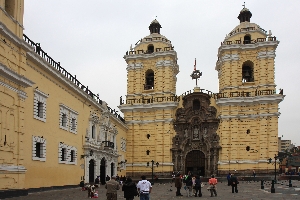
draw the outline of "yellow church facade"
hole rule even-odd
[[[229,33],[219,47],[216,68],[219,79],[219,91],[205,93],[203,87],[195,87],[193,91],[180,96],[176,94],[176,85],[179,68],[177,54],[170,40],[161,34],[161,24],[154,19],[149,26],[150,34],[142,39],[124,55],[127,72],[127,91],[126,98],[121,98],[119,108],[125,116],[121,116],[103,100],[64,68],[38,43],[23,33],[24,0],[14,0],[10,1],[0,0],[0,34],[1,38],[0,61],[0,190],[20,190],[20,193],[41,188],[60,187],[69,187],[78,185],[80,181],[91,182],[99,175],[101,183],[105,183],[105,176],[122,175],[138,177],[143,174],[150,177],[152,169],[157,177],[169,177],[173,171],[187,172],[192,171],[204,176],[225,174],[233,170],[243,173],[254,170],[258,173],[267,173],[268,166],[267,159],[278,153],[277,139],[278,131],[279,103],[285,98],[281,90],[279,95],[276,91],[274,62],[276,48],[280,41],[254,23],[250,23],[251,13],[246,7],[239,13],[240,24]],[[194,69],[192,77],[200,78],[202,74]]]
[[[151,176],[153,168],[150,161],[154,161],[154,174],[161,176],[169,177],[172,171],[179,171],[183,173],[190,171],[205,176],[212,174],[226,174],[231,171],[237,171],[241,174],[251,174],[253,169],[258,173],[268,173],[268,158],[273,158],[278,151],[277,144],[279,110],[278,105],[284,98],[283,92],[276,93],[274,60],[276,48],[279,42],[272,34],[268,33],[255,23],[249,23],[252,13],[245,7],[239,15],[240,24],[229,33],[219,47],[216,68],[219,80],[219,92],[212,93],[197,86],[193,92],[180,96],[176,96],[176,76],[179,70],[177,62],[177,54],[170,41],[160,33],[161,24],[155,19],[149,26],[150,34],[139,41],[124,57],[127,64],[127,92],[126,99],[121,102],[120,108],[128,125],[127,152],[127,174],[133,176],[144,174]],[[199,71],[195,69],[191,76],[198,75]]]

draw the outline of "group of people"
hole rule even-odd
[[[187,197],[191,197],[192,196],[197,197],[201,197],[202,195],[202,193],[201,188],[204,186],[201,181],[200,176],[196,175],[197,176],[193,176],[191,172],[188,172],[188,174],[184,176],[183,176],[179,173],[176,175],[174,180],[176,189],[176,196],[183,196],[180,191],[184,182],[185,185],[183,186],[187,193]],[[212,197],[213,195],[217,196],[216,187],[217,183],[217,179],[216,179],[213,174],[212,176],[209,180],[209,187],[207,188],[210,192]]]
[[[141,176],[141,180],[136,184],[135,184],[130,177],[123,179],[123,184],[117,176],[112,176],[111,179],[107,179],[105,186],[107,190],[106,192],[107,200],[117,200],[117,192],[121,187],[124,192],[124,198],[127,200],[133,200],[136,196],[140,197],[140,200],[149,200],[152,187],[151,183],[147,180],[145,176]],[[180,191],[184,183],[184,188],[186,191],[188,197],[193,196],[197,197],[201,197],[202,195],[201,187],[203,186],[199,175],[194,176],[189,171],[187,175],[183,176],[179,173],[176,174],[174,179],[171,180],[175,183],[176,191],[176,196],[183,196]],[[210,191],[211,197],[217,196],[217,190],[216,186],[218,182],[216,178],[212,175],[208,182],[209,184],[207,190]],[[236,176],[230,173],[227,175],[228,185],[232,187],[232,193],[238,193],[237,184],[239,183]],[[99,184],[99,180],[95,181],[95,185],[98,181]]]
[[[135,196],[139,196],[141,200],[149,200],[152,187],[151,183],[147,180],[145,176],[141,176],[142,181],[141,179],[136,185],[129,176],[128,176],[122,185],[122,191],[124,191],[124,198],[127,200],[133,200]],[[120,187],[121,184],[116,180],[117,178],[116,176],[112,176],[110,180],[106,182],[105,187],[107,190],[106,192],[107,200],[117,200],[117,190],[119,190],[121,186]]]

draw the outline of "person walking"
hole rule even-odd
[[[107,181],[105,185],[105,187],[107,190],[106,192],[107,200],[117,200],[117,190],[121,189],[119,184],[116,180],[116,176],[112,176],[111,180]]]
[[[211,194],[211,197],[213,197],[213,193],[216,197],[217,195],[216,187],[217,183],[217,180],[214,176],[213,174],[209,180],[209,186],[210,184],[209,188],[208,188]]]
[[[182,186],[182,181],[180,175],[180,173],[178,173],[175,178],[174,183],[175,181],[175,187],[177,188],[176,195],[177,196],[183,196],[180,191]]]
[[[187,197],[193,196],[192,193],[192,186],[193,184],[192,179],[192,175],[190,171],[189,171],[187,176],[185,178],[186,189],[187,193]]]
[[[200,176],[197,175],[195,178],[196,178],[195,181],[195,187],[194,185],[195,189],[195,197],[199,196],[197,197],[202,197],[201,186],[201,181]]]
[[[230,183],[231,173],[228,173],[227,177],[228,185],[229,187],[230,185]]]
[[[136,197],[138,194],[136,185],[129,176],[125,182],[122,187],[122,191],[124,191],[124,198],[127,200],[133,200],[135,195]]]
[[[231,174],[230,182],[231,184],[232,189],[232,193],[234,193],[234,192],[238,193],[238,191],[237,187],[238,181],[236,176],[233,175],[235,174]]]
[[[146,180],[146,176],[142,175],[144,176],[141,176],[141,178],[142,180],[138,182],[137,187],[140,197],[140,200],[148,200],[150,199],[150,195],[152,188],[152,186],[150,182]]]

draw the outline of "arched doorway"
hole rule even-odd
[[[95,166],[95,162],[92,158],[89,162],[89,182],[92,183],[94,182],[95,176],[94,172],[95,172],[94,168]]]
[[[114,163],[111,163],[111,177],[115,175],[114,172]]]
[[[105,158],[102,158],[100,164],[100,180],[101,184],[103,184],[104,186],[105,182],[106,173],[106,169],[105,165],[106,167],[106,162]]]
[[[199,150],[192,150],[187,154],[185,162],[185,169],[186,175],[188,171],[190,171],[194,174],[196,175],[205,176],[205,156],[203,152]]]

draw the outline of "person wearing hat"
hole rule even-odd
[[[105,185],[105,187],[107,190],[106,192],[107,200],[117,200],[117,190],[121,189],[120,188],[119,184],[116,180],[116,176],[112,176],[111,180],[107,181]]]

